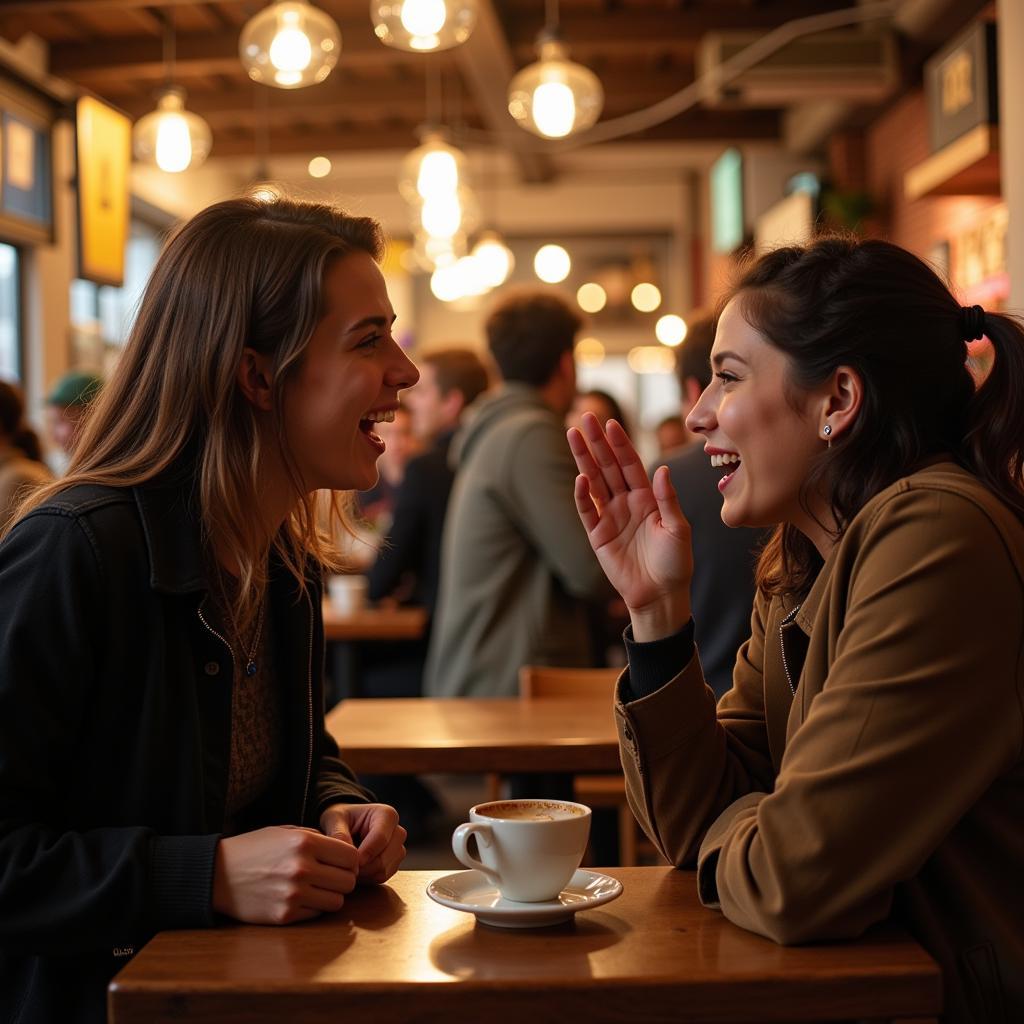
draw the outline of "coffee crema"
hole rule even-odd
[[[522,800],[518,801],[502,801],[479,805],[475,809],[477,814],[490,818],[506,820],[538,821],[538,822],[559,820],[569,818],[582,817],[585,813],[585,809],[578,805],[544,800]]]

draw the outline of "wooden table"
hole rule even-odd
[[[618,868],[607,871],[622,880],[625,892],[618,900],[577,916],[575,922],[545,929],[505,930],[477,924],[472,916],[434,904],[423,889],[439,872],[400,872],[386,887],[358,889],[339,914],[287,928],[238,926],[215,930],[166,932],[156,937],[111,983],[110,1024],[159,1024],[177,1022],[272,1024],[292,1020],[304,1024],[442,1022],[509,1024],[559,1022],[743,1022],[912,1019],[921,1024],[942,1012],[941,981],[938,967],[913,940],[885,926],[856,942],[836,946],[782,947],[742,930],[697,903],[694,874],[666,868]]]
[[[399,607],[367,608],[352,614],[340,615],[329,602],[325,601],[323,607],[324,630],[327,641],[347,641],[416,640],[424,635],[427,618],[425,609],[417,607]]]
[[[327,714],[327,728],[339,744],[343,760],[359,773],[414,773],[617,772],[621,770],[611,695],[580,698],[503,699],[477,698],[347,699]]]

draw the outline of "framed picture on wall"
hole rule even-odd
[[[20,113],[5,109],[0,116],[0,211],[5,222],[21,225],[24,230],[15,233],[25,240],[49,241],[52,233],[52,186],[50,128],[48,124],[36,121]]]
[[[129,227],[129,184],[131,121],[126,115],[92,97],[83,97],[77,102],[76,131],[79,277],[103,285],[119,286],[123,284],[125,251]]]

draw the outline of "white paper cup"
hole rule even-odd
[[[328,592],[331,605],[339,614],[346,615],[354,614],[366,608],[368,581],[365,576],[357,575],[335,575],[328,580]]]
[[[579,803],[544,799],[493,800],[471,808],[469,822],[458,826],[453,835],[452,846],[456,857],[465,865],[480,872],[497,887],[505,899],[527,903],[542,902],[556,898],[579,867],[587,844],[591,819],[591,809]],[[474,837],[479,857],[470,852],[470,842]]]

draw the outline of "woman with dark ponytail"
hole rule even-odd
[[[0,381],[0,530],[6,528],[20,502],[34,489],[49,482],[52,477],[44,462],[38,437],[24,421],[24,401],[18,388],[8,382]]]
[[[696,865],[701,899],[740,925],[783,943],[849,939],[888,916],[908,927],[944,968],[945,1021],[996,1024],[1024,1020],[1024,489],[1024,330],[1013,317],[961,305],[924,261],[887,242],[827,238],[765,254],[745,270],[721,310],[711,360],[715,376],[687,419],[721,469],[722,519],[728,526],[776,526],[761,556],[750,638],[738,652],[732,688],[716,706],[694,649],[689,594],[693,558],[689,530],[664,467],[649,481],[630,442],[613,423],[605,432],[592,415],[568,437],[579,467],[576,503],[599,559],[630,610],[629,663],[615,694],[622,749],[634,812],[653,841],[676,865]],[[976,368],[969,343],[985,340],[987,369]]]

